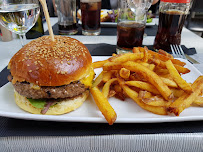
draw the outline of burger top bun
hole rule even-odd
[[[80,80],[88,74],[92,64],[92,59],[90,54],[86,46],[79,41],[75,39],[69,37],[61,36],[55,36],[55,41],[53,42],[49,36],[44,36],[30,42],[18,51],[11,59],[8,66],[13,77],[12,83],[15,83],[17,81],[21,82],[25,81],[31,83],[41,86],[59,86],[68,84],[74,81]]]

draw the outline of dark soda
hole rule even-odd
[[[140,23],[132,22],[119,22],[117,26],[117,45],[119,48],[129,50],[133,48],[133,47],[142,46],[143,37],[144,33],[145,25]]]
[[[98,1],[94,2],[80,2],[81,7],[82,23],[82,29],[85,30],[96,30],[100,29],[100,17],[101,5],[101,1],[97,2]]]
[[[167,11],[163,13],[161,11],[159,14],[159,24],[157,33],[155,38],[154,47],[156,49],[162,49],[168,52],[171,52],[170,45],[171,44],[175,44],[180,45],[181,41],[181,36],[182,28],[183,28],[186,17],[186,16],[187,15],[182,12],[174,10],[170,10],[172,11]]]
[[[62,25],[58,24],[59,32],[59,34],[76,34],[77,32],[77,25],[78,24],[74,23],[71,25]]]

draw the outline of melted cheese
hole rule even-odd
[[[93,68],[92,68],[87,76],[81,79],[80,82],[86,86],[87,87],[91,87],[92,86],[92,82],[94,78],[95,74]]]
[[[41,89],[40,86],[36,85],[32,83],[30,83],[30,88],[37,90],[40,90]]]

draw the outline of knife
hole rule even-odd
[[[185,54],[186,57],[188,61],[189,61],[193,64],[200,64],[200,63],[191,57],[189,55]]]

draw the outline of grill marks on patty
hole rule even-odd
[[[13,85],[15,89],[19,94],[28,98],[37,99],[47,98],[49,99],[66,98],[73,97],[77,96],[81,94],[87,90],[87,88],[85,88],[84,84],[80,83],[80,81],[76,81],[78,82],[71,83],[67,85],[59,86],[41,86],[41,88],[39,89],[35,89],[31,87],[30,83],[24,82],[17,82],[14,84]],[[12,80],[11,78],[9,81]]]

